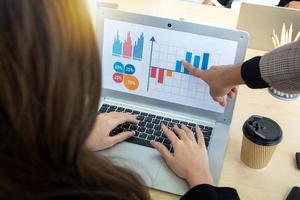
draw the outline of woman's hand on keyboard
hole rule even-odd
[[[193,132],[184,125],[181,125],[181,128],[175,125],[174,128],[174,132],[168,129],[166,126],[162,125],[162,129],[165,134],[170,141],[173,146],[174,150],[174,154],[171,153],[164,145],[160,143],[155,141],[151,141],[151,143],[161,154],[164,158],[169,167],[179,176],[186,179],[190,186],[191,187],[201,184],[213,184],[213,181],[209,167],[207,152],[205,145],[204,137],[198,125],[196,129],[196,133],[197,141]]]
[[[114,136],[110,136],[110,132],[119,125],[124,123],[127,122],[134,123],[138,123],[139,121],[136,116],[128,113],[124,113],[112,112],[110,113],[105,113],[98,115],[93,129],[86,142],[87,147],[92,151],[96,151],[106,149],[131,137],[134,136],[134,132],[127,131],[127,132],[120,133]]]

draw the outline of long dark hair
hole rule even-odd
[[[0,7],[0,191],[29,198],[55,198],[67,196],[103,199],[149,199],[148,193],[139,177],[128,170],[116,166],[104,157],[96,156],[85,148],[84,144],[95,122],[101,87],[99,54],[97,48],[94,31],[84,1],[77,0],[0,0]]]

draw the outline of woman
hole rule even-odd
[[[29,0],[25,1],[13,0],[0,0],[0,156],[0,199],[111,199],[150,199],[148,191],[139,176],[130,171],[115,165],[107,159],[101,156],[95,156],[91,150],[101,150],[109,147],[132,136],[132,132],[126,132],[113,137],[109,136],[110,131],[118,125],[127,121],[137,123],[136,117],[128,114],[120,113],[113,113],[96,116],[101,87],[100,74],[100,65],[95,37],[89,16],[82,0]],[[204,189],[213,183],[209,170],[208,161],[203,137],[198,127],[197,132],[198,142],[194,139],[190,130],[185,127],[175,129],[179,137],[163,126],[164,131],[174,145],[174,154],[169,153],[160,143],[152,142],[155,147],[162,153],[170,167],[180,176],[186,179],[193,189],[187,194],[182,199],[192,199],[195,191]]]

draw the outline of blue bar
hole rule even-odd
[[[176,65],[175,72],[181,72],[182,62],[183,61],[176,61]]]
[[[200,69],[204,70],[207,70],[208,68],[209,54],[208,53],[204,53],[203,55],[202,68]]]
[[[189,63],[191,63],[192,57],[192,53],[191,52],[187,52],[186,55],[186,56],[185,60]],[[184,72],[185,74],[189,74],[189,71],[185,68],[184,67]]]
[[[185,60],[189,63],[191,63],[192,57],[192,53],[191,52],[187,52],[186,55],[186,56]]]
[[[196,68],[199,68],[200,62],[200,58],[202,57],[198,56],[195,56],[194,61],[194,65],[192,65]]]

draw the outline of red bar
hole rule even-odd
[[[164,78],[164,69],[159,69],[158,79],[158,83],[163,84]]]
[[[156,78],[157,72],[157,68],[153,67],[151,69],[151,78]]]

